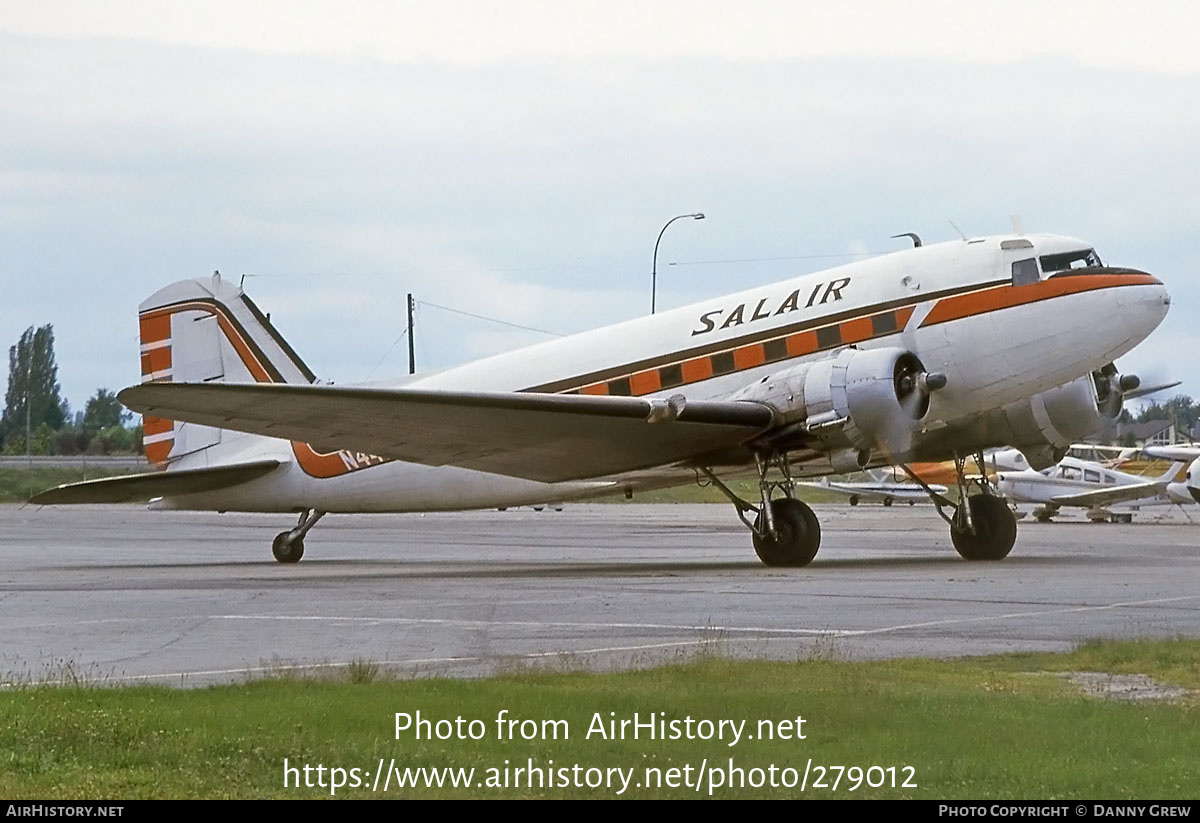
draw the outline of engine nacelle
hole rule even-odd
[[[1033,469],[1042,470],[1058,462],[1071,444],[1115,422],[1122,409],[1122,388],[1130,382],[1130,377],[1117,375],[1115,368],[1110,365],[1087,376],[1081,377],[1064,385],[1006,405],[993,422],[1008,431],[1002,441],[1020,449],[1025,455]],[[1132,378],[1135,387],[1137,378]]]
[[[752,400],[772,406],[779,413],[783,423],[795,422],[833,454],[844,456],[839,462],[848,467],[855,463],[865,465],[871,450],[878,449],[892,456],[901,456],[910,450],[916,425],[926,416],[929,406],[929,393],[946,384],[944,375],[927,373],[918,357],[903,349],[891,347],[871,350],[842,349],[834,357],[793,367],[769,377],[733,396],[737,400]]]

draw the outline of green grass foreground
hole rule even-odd
[[[608,674],[526,672],[480,680],[386,680],[372,664],[356,663],[334,680],[281,678],[201,689],[24,686],[0,692],[0,796],[8,798],[129,798],[330,797],[330,788],[284,788],[284,758],[304,783],[303,766],[323,767],[327,786],[331,767],[357,770],[361,786],[340,788],[338,798],[463,797],[618,797],[619,777],[614,788],[512,788],[512,770],[518,767],[634,769],[625,797],[697,797],[692,787],[636,788],[649,772],[669,779],[670,770],[690,766],[693,784],[702,762],[727,770],[730,759],[753,780],[752,768],[811,768],[805,797],[1034,798],[1196,798],[1200,731],[1200,691],[1173,701],[1124,702],[1092,698],[1057,673],[1079,671],[1146,674],[1169,684],[1200,690],[1200,640],[1089,643],[1070,655],[1026,654],[949,661],[909,660],[862,663],[822,660],[791,663],[740,662],[716,657],[643,671]],[[663,720],[747,720],[742,740],[621,740],[585,736],[596,712],[605,721],[651,715]],[[476,783],[508,779],[510,788],[435,788],[370,790],[381,758],[386,768],[473,768]],[[483,740],[416,740],[411,729],[396,739],[395,712],[417,713],[425,720],[482,720]],[[565,720],[570,739],[561,739],[498,740],[496,717],[503,710],[519,722]],[[898,786],[851,790],[847,771],[837,789],[813,787],[818,766],[826,767],[824,782],[832,788],[836,767],[894,767]],[[793,721],[802,715],[804,739],[759,739],[758,721]],[[799,788],[729,788],[727,775],[714,797],[801,797]],[[911,766],[917,788],[901,788]]]

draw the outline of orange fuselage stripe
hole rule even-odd
[[[1161,285],[1160,281],[1151,275],[1138,273],[1119,274],[1096,274],[1053,277],[1047,280],[1020,286],[1003,286],[941,299],[922,323],[923,327],[1064,296],[1103,289],[1132,285]]]

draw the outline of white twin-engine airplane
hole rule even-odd
[[[821,527],[811,509],[793,496],[795,479],[913,461],[956,459],[960,505],[928,488],[961,556],[976,561],[1006,557],[1017,536],[1014,516],[987,482],[980,450],[1005,444],[1020,447],[1034,466],[1051,466],[1071,443],[1116,416],[1137,377],[1119,375],[1112,362],[1146,337],[1165,317],[1171,299],[1161,281],[1142,271],[1104,266],[1088,243],[1066,237],[1010,235],[921,246],[386,384],[341,387],[319,382],[248,297],[219,278],[178,282],[155,293],[140,308],[143,384],[121,391],[121,402],[144,415],[146,456],[164,471],[61,486],[34,497],[38,503],[99,502],[153,498],[153,508],[301,513],[298,525],[274,538],[273,555],[285,564],[302,558],[305,535],[325,513],[461,510],[559,501],[675,484],[705,477],[729,496],[767,566],[804,566],[818,551]],[[746,469],[758,473],[760,494],[753,502],[739,498],[719,478]],[[969,478],[964,468],[974,455],[981,478]]]

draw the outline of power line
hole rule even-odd
[[[408,329],[406,327],[395,340],[380,359],[370,371],[366,379],[370,380],[374,373],[379,367],[383,363],[398,344],[408,333]]]
[[[519,324],[473,313],[426,301],[416,301],[417,303],[461,315],[501,325],[548,335],[561,337],[566,336],[562,333],[556,332]]]

